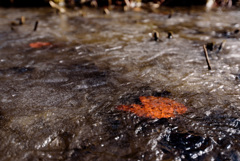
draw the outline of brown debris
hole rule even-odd
[[[204,52],[206,60],[208,66],[208,70],[211,70],[211,67],[208,55],[208,52],[206,48],[206,45],[203,45]]]

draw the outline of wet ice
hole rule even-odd
[[[102,15],[98,10],[84,9],[88,13],[85,17],[81,17],[75,12],[70,12],[66,15],[58,15],[48,7],[38,9],[8,9],[8,14],[0,18],[1,22],[0,47],[0,137],[0,160],[75,160],[80,158],[84,160],[181,160],[202,159],[239,160],[239,109],[240,105],[239,76],[239,44],[237,35],[226,36],[222,31],[236,30],[236,24],[239,20],[239,11],[213,11],[205,12],[196,8],[189,15],[185,9],[177,11],[170,19],[160,11],[156,13],[134,12],[130,11],[125,13],[113,12],[109,15]],[[184,104],[189,109],[186,114],[175,118],[154,120],[138,117],[130,113],[123,112],[116,109],[117,105],[139,103],[138,97],[150,95],[168,97]],[[202,45],[210,41],[221,42],[227,38],[224,50],[217,54],[212,52],[210,56],[213,70],[208,72],[202,49]],[[9,20],[16,19],[16,13],[24,14],[26,18],[26,26],[19,26],[12,32],[9,27]],[[31,49],[28,44],[37,41],[45,41],[53,43],[53,47],[38,49]],[[162,41],[155,42],[147,35],[156,29],[160,34]],[[36,18],[39,18],[39,28],[35,33],[31,31]],[[174,33],[174,39],[167,39],[167,33],[170,29]],[[5,13],[5,9],[1,8],[0,13]]]

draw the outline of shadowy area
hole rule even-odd
[[[207,0],[194,0],[196,1],[190,0],[167,0],[163,2],[163,5],[168,6],[185,6],[200,5],[205,5],[207,2]]]
[[[129,6],[127,7],[134,5],[138,6],[139,3],[147,4],[147,3],[151,4],[167,6],[192,6],[205,5],[209,2],[214,4],[218,6],[227,6],[229,7],[237,5],[239,2],[239,0],[193,0],[143,0],[138,1],[130,0],[87,0],[83,1],[71,0],[54,0],[52,1],[56,3],[60,2],[64,2],[67,7],[80,6],[84,6],[82,5],[96,7],[96,6],[101,7],[106,7],[111,5],[118,6]],[[14,6],[15,7],[30,7],[45,6],[49,6],[49,0],[1,0],[0,4],[1,6],[10,7]]]
[[[45,6],[49,6],[48,0],[33,0],[35,1],[31,0],[1,0],[0,3],[0,5],[7,7],[15,6],[16,7],[32,7]]]

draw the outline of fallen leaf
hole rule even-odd
[[[177,116],[175,115],[177,114],[182,114],[186,112],[187,111],[187,107],[186,107],[182,104],[175,101],[171,99],[162,97],[146,96],[141,96],[140,98],[141,104],[121,105],[116,108],[119,109],[119,110],[131,112],[141,117],[145,117],[155,119],[168,118]]]
[[[35,43],[31,43],[28,45],[32,48],[39,48],[52,45],[50,42],[33,42]]]

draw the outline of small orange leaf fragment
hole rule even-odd
[[[119,110],[131,112],[141,117],[146,117],[154,119],[168,118],[177,116],[175,115],[178,114],[183,114],[187,111],[187,107],[186,107],[182,104],[175,101],[171,99],[162,97],[146,96],[142,96],[141,95],[140,100],[142,104],[141,105],[137,104],[125,105],[121,105],[117,107]]]
[[[39,48],[52,45],[50,42],[33,42],[35,43],[31,43],[28,45],[32,48]]]

